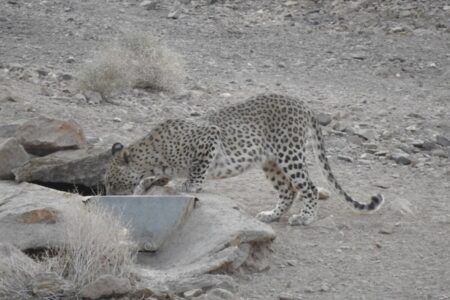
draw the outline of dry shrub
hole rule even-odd
[[[86,63],[80,71],[79,78],[80,88],[83,90],[89,90],[99,92],[104,99],[116,93],[128,88],[143,88],[158,91],[163,91],[176,92],[180,90],[185,74],[181,57],[171,50],[159,40],[148,34],[142,33],[126,32],[114,42],[106,45],[98,52],[94,56],[90,62]]]
[[[93,205],[89,205],[89,210],[81,207],[75,208],[69,212],[64,222],[64,244],[55,257],[50,259],[52,265],[51,269],[59,274],[64,278],[70,281],[78,288],[95,281],[99,276],[107,274],[118,276],[128,276],[129,268],[133,263],[137,249],[129,234],[130,230],[123,223],[117,215],[105,208]]]
[[[99,276],[108,274],[119,277],[130,277],[131,267],[134,263],[137,247],[129,235],[130,230],[123,223],[118,216],[107,209],[89,204],[88,208],[74,205],[73,209],[65,215],[64,221],[58,226],[63,226],[64,240],[60,248],[51,252],[35,261],[23,255],[15,255],[13,260],[8,257],[0,259],[0,299],[33,299],[29,284],[31,279],[38,274],[44,272],[54,272],[70,282],[77,292],[84,286],[95,281]]]
[[[47,266],[35,262],[30,258],[26,256],[14,247],[6,245],[1,245],[3,251],[19,252],[15,255],[0,257],[0,299],[31,299],[29,282],[37,273],[46,272]]]
[[[129,87],[130,83],[126,75],[126,67],[119,52],[112,49],[102,54],[96,54],[92,60],[84,65],[78,75],[79,83],[79,87],[81,90],[98,92],[105,99]]]

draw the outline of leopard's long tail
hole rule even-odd
[[[329,162],[326,156],[324,145],[324,141],[320,125],[311,113],[311,131],[313,139],[313,149],[316,157],[321,165],[321,168],[325,177],[334,190],[345,199],[345,201],[351,205],[351,207],[358,211],[373,212],[380,208],[384,201],[384,197],[380,194],[371,197],[371,201],[366,204],[361,203],[355,200],[345,192],[333,174],[330,167]]]

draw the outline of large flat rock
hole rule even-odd
[[[4,243],[9,243],[22,250],[33,248],[37,248],[56,247],[63,242],[63,229],[61,225],[64,220],[66,213],[78,205],[83,205],[82,201],[83,197],[73,194],[61,192],[39,186],[34,184],[24,183],[19,184],[9,181],[0,181],[0,241]]]
[[[199,200],[185,224],[171,236],[156,253],[141,253],[138,257],[138,261],[141,267],[136,271],[144,278],[143,282],[156,287],[160,285],[171,285],[171,282],[177,282],[182,278],[197,276],[207,273],[227,271],[244,267],[250,268],[257,271],[262,271],[268,267],[269,247],[275,237],[274,231],[270,226],[239,210],[235,202],[225,197],[212,194],[200,193],[195,195]]]
[[[30,160],[22,166],[12,171],[17,181],[21,182],[25,181],[30,182],[34,181],[52,183],[60,183],[81,184],[90,187],[98,185],[102,180],[105,171],[106,165],[111,156],[111,151],[100,148],[85,148],[87,149],[59,151],[43,157],[37,157]]]
[[[28,152],[35,155],[42,156],[61,150],[84,148],[87,144],[86,139],[81,126],[72,120],[67,121],[54,119],[42,116],[29,120],[21,125],[16,132],[16,138],[24,147]]]
[[[113,211],[126,223],[130,223],[133,237],[137,242],[140,250],[149,251],[157,251],[170,236],[174,231],[185,223],[194,207],[195,199],[193,196],[174,195],[174,196],[167,195],[161,196],[97,196],[89,198],[88,203],[91,205],[99,205]]]

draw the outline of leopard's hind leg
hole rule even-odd
[[[274,188],[278,191],[279,195],[279,200],[274,209],[267,211],[260,212],[256,217],[261,221],[266,222],[270,222],[277,221],[283,214],[289,210],[297,194],[296,190],[293,187],[289,180],[284,174],[283,172],[274,161],[268,161],[263,165],[263,169],[267,178],[272,184]]]

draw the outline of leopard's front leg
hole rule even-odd
[[[183,183],[182,190],[184,192],[189,192],[196,193],[201,191],[204,181],[205,181],[207,172],[211,165],[217,153],[220,141],[220,133],[219,128],[215,126],[204,127],[199,137],[196,141],[194,157],[189,168],[188,179]]]

